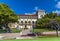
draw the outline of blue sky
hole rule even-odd
[[[31,13],[35,12],[37,9],[45,10],[47,12],[55,12],[60,13],[60,0],[0,0],[0,3],[3,3],[8,5],[16,14],[20,14]]]

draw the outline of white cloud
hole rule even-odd
[[[57,8],[60,8],[60,0],[56,5]]]
[[[60,10],[55,10],[57,11],[53,11],[53,13],[58,13],[59,15],[60,11]]]
[[[25,13],[25,15],[30,15],[32,13]]]
[[[25,15],[33,15],[37,13],[35,12],[31,13],[25,13]]]
[[[56,2],[58,0],[53,0]]]
[[[34,10],[38,10],[38,9],[37,5],[35,8],[34,6]]]

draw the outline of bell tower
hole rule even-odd
[[[43,10],[37,10],[36,14],[37,14],[38,19],[42,18],[45,14],[45,11]]]

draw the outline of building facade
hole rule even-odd
[[[11,25],[12,27],[13,29],[13,27],[21,29],[21,28],[25,28],[25,27],[29,29],[32,29],[33,27],[33,23],[35,27],[35,25],[37,20],[38,19],[42,18],[45,14],[45,11],[41,10],[39,10],[34,13],[36,14],[29,14],[21,15],[17,15],[19,19],[18,18],[18,23],[13,23],[15,24]]]

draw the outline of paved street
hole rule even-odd
[[[6,38],[15,38],[20,36],[20,33],[0,33],[0,36],[4,36]],[[51,32],[52,31],[48,32],[42,32],[42,34],[49,35],[51,34],[52,36],[52,34],[55,35],[56,35],[56,32],[55,31]],[[58,33],[60,34],[60,30]],[[25,31],[24,30],[24,32],[25,32]]]

